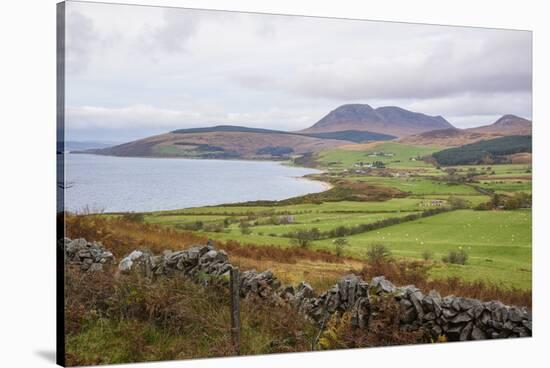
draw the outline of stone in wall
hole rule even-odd
[[[91,272],[103,270],[103,264],[114,263],[114,257],[112,253],[104,249],[101,243],[95,242],[88,242],[84,239],[81,238],[72,240],[68,238],[64,238],[63,246],[64,244],[65,263],[73,265],[78,265],[82,271],[89,271]]]

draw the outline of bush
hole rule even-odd
[[[297,237],[291,239],[291,244],[297,246],[301,248],[308,248],[310,244],[310,240],[307,238],[301,238]]]
[[[137,213],[129,212],[131,213],[126,213],[122,215],[122,218],[127,221],[138,222],[143,222],[144,220],[144,215],[141,213]]]
[[[431,260],[433,257],[433,252],[430,250],[424,250],[422,253],[422,258],[426,261]]]
[[[224,230],[224,224],[222,223],[211,223],[203,226],[204,231],[209,232],[223,232]]]
[[[532,195],[527,193],[521,192],[519,192],[514,194],[511,198],[506,199],[504,202],[504,208],[508,210],[510,210],[522,208],[531,208],[532,206]]]
[[[349,245],[347,239],[343,238],[338,238],[333,241],[336,251],[336,255],[340,257],[342,254],[343,249],[344,247]]]
[[[310,229],[302,229],[289,233],[283,235],[287,237],[298,239],[306,239],[310,241],[322,239],[323,235],[317,227]]]
[[[468,259],[468,255],[467,252],[462,249],[458,249],[460,250],[453,250],[448,253],[448,255],[442,257],[442,261],[445,263],[456,264],[465,265]]]
[[[381,262],[391,257],[391,252],[385,245],[377,243],[370,245],[367,250],[366,255],[369,261],[373,263],[376,263]]]
[[[239,226],[242,234],[245,235],[251,234],[250,224],[248,222],[244,221],[242,221]]]
[[[450,196],[448,200],[448,202],[453,209],[464,209],[469,208],[469,202],[466,200],[462,198],[454,196]]]

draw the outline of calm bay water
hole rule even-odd
[[[303,175],[320,172],[313,169],[290,167],[277,162],[173,159],[161,158],[132,158],[77,154],[67,154],[65,173],[68,187],[65,192],[65,209],[72,211],[81,211],[86,208],[94,212],[143,211],[167,210],[257,200],[278,200],[309,193],[322,192],[326,186],[322,183],[301,178]]]

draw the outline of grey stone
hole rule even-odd
[[[103,264],[101,263],[92,263],[88,269],[89,272],[95,272],[102,271],[103,269]]]
[[[460,334],[459,339],[461,341],[465,341],[469,340],[473,327],[474,326],[472,322],[470,322],[463,328]]]
[[[508,317],[510,321],[515,322],[521,322],[523,318],[523,317],[522,313],[520,309],[516,307],[511,307],[513,308],[510,308]]]
[[[460,340],[460,336],[464,327],[464,325],[455,325],[447,330],[446,332],[447,338],[448,336],[449,341],[458,341]]]
[[[384,276],[377,276],[372,279],[370,285],[371,289],[377,294],[386,293],[393,293],[396,291],[396,287],[390,281],[386,280]]]
[[[462,312],[454,317],[451,321],[453,323],[459,323],[468,322],[472,320],[472,317],[466,312]]]
[[[138,250],[134,250],[134,251],[120,261],[118,268],[120,272],[127,272],[131,271],[132,267],[137,260],[143,256],[143,252],[142,252]]]
[[[421,301],[423,297],[422,293],[418,290],[415,291],[410,293],[409,296],[410,300],[412,303],[420,319],[423,316],[424,312],[422,306]]]
[[[471,338],[474,340],[482,340],[487,339],[487,335],[486,334],[483,330],[476,326],[474,326],[471,333]]]
[[[446,308],[442,310],[442,316],[449,320],[456,316],[458,313],[458,312],[454,310],[449,308]]]
[[[429,312],[425,314],[424,315],[424,320],[429,321],[435,320],[436,318],[436,316],[434,312]]]
[[[476,307],[476,306],[481,305],[481,301],[480,303],[479,301],[474,299],[468,298],[459,297],[458,299],[457,297],[458,304],[461,310],[469,310]]]

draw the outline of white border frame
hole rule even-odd
[[[0,365],[4,367],[28,366],[32,367],[51,366],[54,360],[55,338],[55,254],[54,250],[55,224],[55,0],[8,1],[2,8],[0,25],[2,109],[3,140],[0,146],[3,166],[1,219],[2,229],[2,300],[0,314],[2,321],[2,351]],[[470,366],[528,367],[544,365],[550,334],[549,314],[550,306],[546,283],[549,279],[549,238],[544,229],[549,194],[543,190],[548,178],[544,163],[548,157],[547,141],[550,121],[549,107],[550,29],[544,1],[468,0],[457,1],[425,0],[360,1],[284,0],[161,0],[131,1],[119,0],[118,3],[138,4],[362,19],[533,30],[534,42],[533,120],[534,124],[534,238],[533,261],[534,283],[534,338],[525,339],[364,349],[313,353],[303,353],[151,363],[140,366],[163,367],[331,367],[345,365],[426,367],[443,365],[447,368]]]

